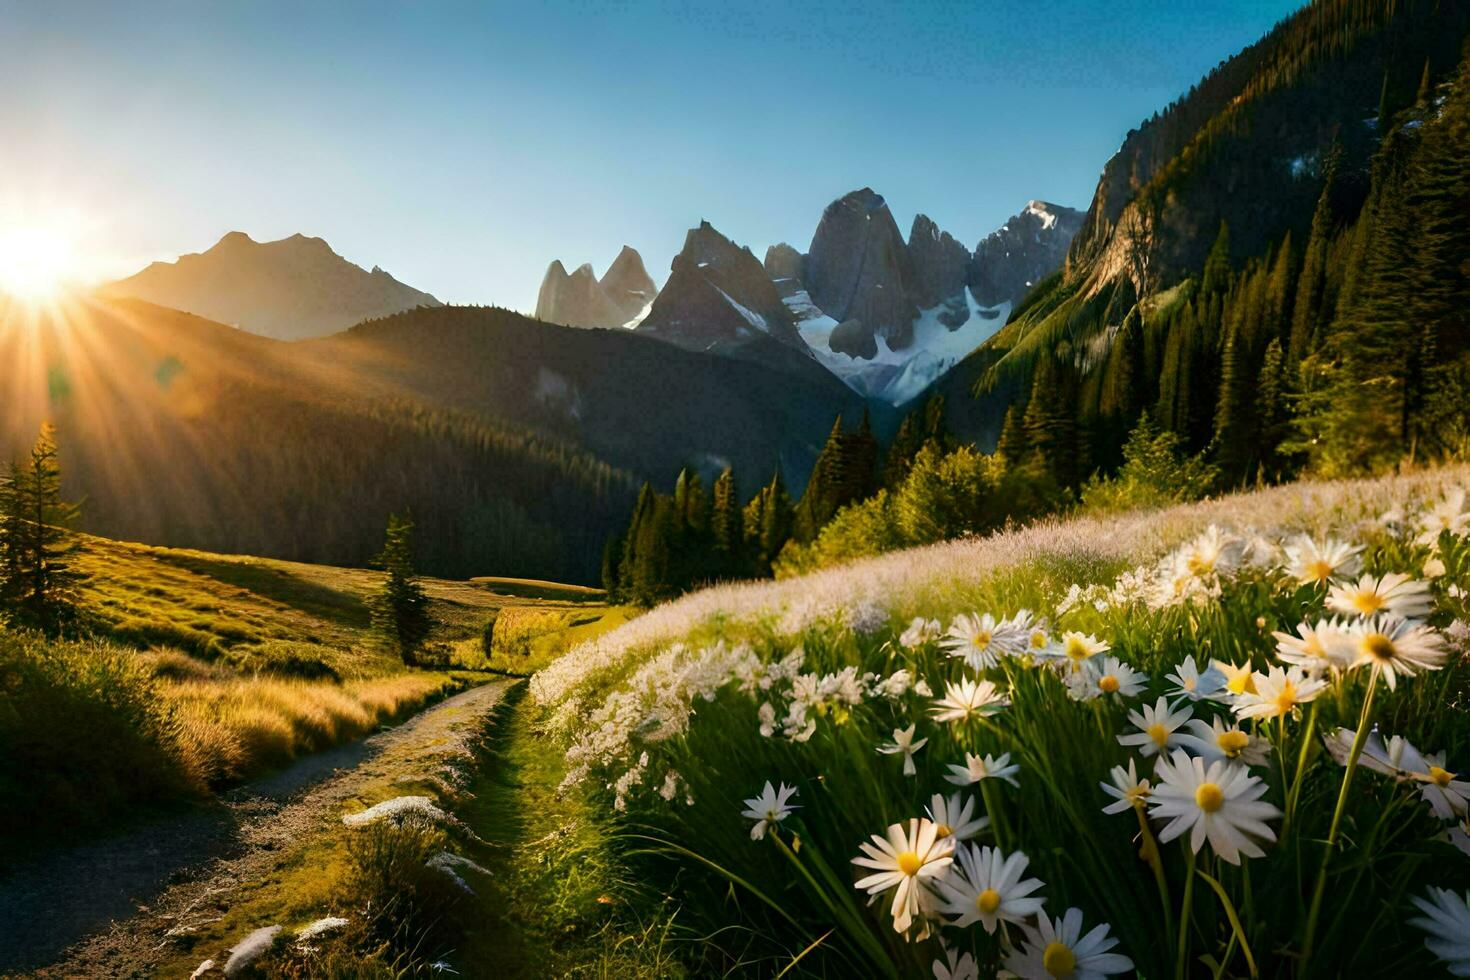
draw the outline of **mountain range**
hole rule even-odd
[[[539,289],[536,319],[581,326],[628,327],[685,347],[741,356],[756,338],[769,338],[811,358],[865,397],[896,405],[912,399],[994,332],[1032,286],[1060,267],[1083,218],[1079,211],[1037,200],[970,250],[924,215],[917,215],[905,242],[884,198],[868,187],[834,200],[824,209],[805,254],[785,242],[768,247],[763,261],[704,221],[689,231],[662,293],[656,291],[636,251],[627,246],[600,282],[588,264],[569,276],[559,260],[552,263]],[[636,287],[625,304],[612,301],[608,284],[620,280],[620,266],[636,269]],[[761,342],[760,350],[790,360],[790,353]],[[646,296],[652,304],[633,309]]]
[[[292,340],[333,334],[361,321],[419,307],[443,305],[433,296],[404,284],[379,267],[367,271],[336,254],[323,239],[297,234],[277,241],[256,242],[243,232],[231,231],[205,252],[184,255],[174,262],[154,262],[139,273],[101,288],[106,295],[141,299],[274,338]]]

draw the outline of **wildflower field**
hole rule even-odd
[[[778,583],[713,588],[669,604],[579,647],[532,678],[531,694],[567,761],[566,789],[592,793],[617,815],[627,857],[677,900],[680,926],[695,938],[695,973],[887,977],[1380,977],[1470,975],[1470,784],[1456,774],[1469,763],[1470,519],[1461,467],[1372,481],[1293,485],[1150,513],[1068,520],[897,554]]]

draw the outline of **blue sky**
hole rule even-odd
[[[342,254],[447,299],[529,309],[550,259],[604,269],[624,242],[637,247],[660,282],[687,229],[703,218],[759,254],[782,239],[804,250],[826,202],[864,184],[886,195],[904,233],[915,212],[925,212],[970,246],[1034,197],[1085,208],[1101,167],[1129,130],[1296,7],[1296,2],[981,0],[969,3],[625,3],[251,2],[100,3],[0,1],[0,215],[82,214],[79,236],[94,275],[124,275],[150,260],[202,249],[233,228],[267,240],[299,231],[324,237]]]

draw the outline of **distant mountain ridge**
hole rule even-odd
[[[539,320],[567,326],[613,328],[635,325],[646,315],[658,294],[657,286],[647,272],[641,257],[634,247],[624,245],[601,279],[597,278],[590,263],[581,265],[569,275],[560,260],[553,260],[540,285],[534,317]]]
[[[101,287],[103,295],[141,299],[278,339],[295,340],[332,334],[361,321],[419,307],[443,305],[434,296],[404,284],[376,265],[368,272],[334,252],[324,240],[299,234],[275,241],[258,243],[242,232],[232,230],[205,252],[186,254],[174,262],[155,262],[137,274]]]
[[[895,405],[912,398],[995,332],[1032,286],[1061,266],[1083,213],[1036,199],[971,251],[927,216],[917,215],[905,241],[884,198],[868,187],[841,196],[825,207],[805,254],[785,242],[768,247],[763,261],[704,221],[689,231],[664,288],[636,317],[626,320],[632,304],[615,309],[606,286],[618,263],[599,283],[588,265],[569,274],[558,260],[547,271],[538,298],[536,319],[585,326],[626,326],[687,348],[758,360],[777,360],[799,370],[798,357],[821,367],[864,397]],[[630,291],[639,299],[653,286],[650,281]],[[638,254],[626,245],[618,260]]]

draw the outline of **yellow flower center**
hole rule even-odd
[[[1154,723],[1148,727],[1146,731],[1151,740],[1161,749],[1165,747],[1168,741],[1169,733],[1163,724],[1159,723]]]
[[[1362,650],[1378,661],[1386,663],[1395,660],[1396,651],[1392,639],[1381,633],[1373,633],[1364,637],[1361,643]]]
[[[1190,572],[1197,577],[1213,571],[1215,563],[1213,558],[1196,554],[1189,557],[1187,565]]]
[[[990,631],[985,630],[981,630],[972,635],[972,645],[978,649],[983,649],[991,643],[992,635]]]
[[[1306,569],[1309,579],[1319,582],[1323,582],[1330,578],[1334,570],[1333,565],[1329,562],[1323,559],[1318,559],[1309,564]]]
[[[1076,966],[1076,958],[1074,953],[1067,945],[1054,940],[1045,947],[1042,958],[1042,964],[1047,973],[1056,978],[1067,978],[1074,974]]]
[[[939,823],[936,826],[936,835],[937,839],[943,839],[951,836],[953,832],[952,828],[945,824]]]
[[[1000,907],[1002,899],[1000,895],[994,888],[987,888],[976,897],[976,909],[984,914],[992,914]]]
[[[1352,604],[1362,616],[1370,616],[1377,612],[1386,604],[1384,598],[1375,592],[1369,591],[1359,591],[1352,596]]]
[[[1296,703],[1296,690],[1293,684],[1288,683],[1282,689],[1275,699],[1275,703],[1278,713],[1285,714],[1291,711],[1294,707]]]
[[[1327,659],[1328,656],[1324,645],[1319,637],[1314,632],[1303,640],[1303,649],[1305,653],[1315,658],[1322,659]]]
[[[1432,781],[1441,787],[1448,786],[1454,777],[1454,774],[1438,766],[1431,765],[1429,772]]]
[[[1256,692],[1253,673],[1246,667],[1231,677],[1227,684],[1227,688],[1233,693],[1239,694]]]
[[[908,876],[914,876],[923,865],[922,859],[913,851],[905,851],[898,855],[896,861],[899,871]]]
[[[1067,640],[1065,651],[1067,657],[1075,661],[1081,661],[1086,659],[1091,656],[1091,652],[1086,644],[1079,638],[1074,637]]]
[[[1217,743],[1220,749],[1229,757],[1234,758],[1240,754],[1249,744],[1249,736],[1244,732],[1237,730],[1228,730],[1217,736]]]
[[[1037,630],[1032,632],[1030,639],[1031,648],[1038,649],[1044,648],[1048,642],[1048,637],[1045,631]]]
[[[1223,792],[1217,784],[1210,782],[1203,782],[1198,787],[1195,794],[1197,806],[1206,813],[1212,813],[1219,810],[1223,806],[1224,800]]]
[[[1114,693],[1118,691],[1120,687],[1120,683],[1117,677],[1110,675],[1106,675],[1101,678],[1098,683],[1099,689],[1105,693]]]

